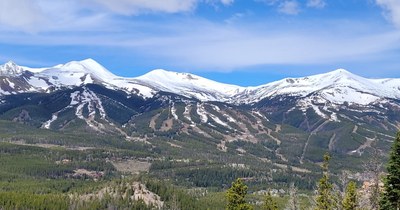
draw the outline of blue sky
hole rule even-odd
[[[222,82],[231,83],[245,86],[262,84],[286,77],[296,77],[326,72],[339,68],[345,68],[354,73],[370,78],[400,77],[400,0],[111,0],[0,0],[0,63],[12,60],[21,65],[36,67],[51,66],[70,61],[93,58],[117,75],[133,77],[141,75],[153,69],[159,68],[182,72],[189,72]]]

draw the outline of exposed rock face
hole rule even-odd
[[[19,114],[17,118],[16,116],[13,120],[13,122],[25,123],[30,121],[31,119],[31,118],[28,111],[26,110],[22,110]]]

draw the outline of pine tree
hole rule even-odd
[[[268,192],[265,198],[265,201],[263,207],[264,210],[278,210],[277,204],[274,200],[269,190],[268,191]]]
[[[384,187],[384,191],[381,202],[381,209],[387,209],[400,210],[400,132],[398,132],[393,144],[390,154],[389,159],[387,166],[387,175],[385,179]]]
[[[322,166],[323,174],[322,178],[319,180],[318,187],[318,192],[316,200],[316,206],[315,210],[330,210],[335,208],[335,202],[332,194],[332,190],[333,186],[329,179],[329,174],[328,170],[330,157],[329,154],[325,154],[324,157],[324,161]]]
[[[344,198],[342,204],[343,210],[353,210],[357,209],[358,203],[358,198],[356,184],[354,181],[350,181],[348,185],[347,186]]]
[[[247,193],[247,189],[248,187],[243,183],[242,179],[238,178],[234,183],[233,181],[231,188],[229,188],[226,194],[226,197],[228,202],[226,208],[228,210],[251,210],[253,209],[251,205],[246,202],[245,197]]]

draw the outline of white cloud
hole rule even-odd
[[[376,3],[385,10],[385,16],[398,27],[400,27],[400,0],[376,0]]]
[[[281,64],[288,64],[292,65],[307,64],[305,65],[348,61],[368,59],[368,56],[376,55],[389,49],[395,49],[397,45],[397,41],[400,36],[400,33],[374,34],[357,37],[356,35],[348,37],[338,37],[334,34],[326,34],[322,32],[314,31],[314,34],[293,31],[292,33],[282,32],[278,33],[258,32],[254,29],[250,31],[242,29],[230,30],[213,29],[207,28],[208,33],[200,35],[184,35],[162,41],[161,43],[168,45],[160,49],[157,53],[176,61],[187,61],[192,67],[228,70],[258,65]],[[185,47],[175,47],[177,46],[187,46]],[[172,51],[167,49],[175,49]]]
[[[322,9],[323,8],[327,5],[326,4],[325,0],[308,0],[307,3],[307,7]]]
[[[280,1],[283,1],[281,0],[253,0],[256,2],[261,2],[265,3],[270,6],[274,5]]]
[[[234,14],[230,17],[224,20],[225,23],[228,24],[234,24],[238,22],[246,16],[250,15],[249,14],[248,12],[246,13],[236,13]]]
[[[392,50],[398,49],[398,40],[400,36],[400,32],[391,32],[381,33],[373,31],[362,34],[358,33],[368,28],[377,28],[370,25],[363,27],[357,24],[344,26],[340,23],[333,25],[323,24],[325,27],[309,29],[305,32],[299,29],[293,30],[282,28],[278,30],[273,30],[269,27],[260,27],[263,23],[243,26],[219,24],[192,19],[184,22],[175,23],[147,23],[115,22],[110,24],[119,25],[120,29],[110,33],[88,34],[42,34],[28,39],[23,35],[0,33],[0,40],[4,43],[16,43],[24,45],[57,46],[62,50],[62,46],[87,46],[95,48],[105,47],[109,51],[117,54],[121,52],[148,58],[154,60],[162,60],[165,65],[171,64],[188,69],[212,69],[216,71],[231,71],[237,69],[260,65],[305,65],[348,62],[354,60],[358,62],[369,61]],[[157,33],[151,32],[157,27]],[[339,35],[333,31],[342,31]]]
[[[234,0],[221,0],[221,3],[225,5],[230,5],[234,3]]]
[[[87,14],[82,13],[82,11],[87,5],[77,1],[78,0],[56,0],[58,1],[50,0],[0,0],[0,31],[4,32],[7,31],[13,31],[33,33],[46,32],[77,31],[95,31],[111,21],[104,12],[99,12]]]
[[[133,15],[144,12],[154,12],[175,13],[192,11],[196,6],[199,0],[138,0],[85,0],[93,3],[103,5],[104,9],[109,10],[116,13],[124,15]]]
[[[112,19],[108,16],[119,15],[123,15],[127,16],[138,15],[145,13],[178,13],[191,12],[195,10],[198,4],[202,3],[207,4],[221,4],[227,6],[233,4],[235,0],[0,0],[0,30],[14,30],[28,32],[32,33],[44,31],[62,31],[66,29],[75,30],[92,30],[98,28],[103,28],[104,23]]]
[[[30,0],[0,0],[0,23],[13,28],[20,29],[31,32],[35,32],[38,30],[37,26],[41,24],[45,20],[42,9],[38,3],[34,1]]]
[[[293,0],[289,1],[285,1],[280,4],[278,10],[281,13],[289,15],[296,15],[300,12],[299,3],[297,1]]]
[[[160,22],[146,21],[140,18],[120,18],[119,15],[139,14],[145,12],[165,13],[186,12],[193,11],[199,2],[206,4],[217,4],[226,5],[220,0],[189,0],[182,4],[177,0],[149,1],[148,3],[137,5],[139,1],[121,0],[114,0],[104,4],[104,0],[0,0],[0,43],[21,45],[50,46],[62,51],[64,46],[87,47],[104,47],[116,53],[127,52],[126,54],[138,55],[154,60],[158,59],[175,64],[179,64],[187,68],[225,70],[229,70],[257,65],[280,64],[302,64],[339,63],[351,60],[368,60],[379,55],[387,55],[386,52],[399,49],[398,41],[400,37],[399,32],[385,32],[380,26],[346,21],[335,25],[334,21],[327,21],[319,20],[318,25],[311,25],[304,21],[299,21],[307,25],[303,31],[297,26],[295,31],[279,22],[254,21],[241,24],[245,21],[234,21],[246,14],[237,13],[223,23],[215,23],[194,17],[180,20],[173,19]],[[300,12],[299,1],[289,0],[262,0],[270,2],[276,1],[275,6],[280,6],[281,12],[294,15]],[[381,6],[386,8],[388,14],[399,14],[395,8],[396,1],[382,0],[376,0]],[[33,35],[20,33],[10,30],[4,30],[5,26],[10,26],[26,31],[33,31],[37,30],[46,32]],[[163,5],[168,1],[172,5]],[[123,4],[127,9],[121,8]],[[394,18],[399,16],[390,15]]]

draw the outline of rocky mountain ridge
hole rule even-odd
[[[172,149],[179,148],[180,154],[191,151],[185,142],[194,141],[196,145],[201,142],[214,149],[216,153],[234,153],[253,156],[262,161],[300,166],[308,162],[318,162],[326,151],[342,155],[366,155],[371,148],[378,148],[383,151],[387,151],[395,133],[400,128],[400,107],[398,79],[366,79],[341,69],[329,73],[300,78],[289,78],[256,87],[243,87],[219,83],[191,74],[157,70],[136,78],[125,78],[116,76],[91,59],[47,68],[35,69],[7,64],[1,67],[4,71],[0,77],[0,120],[12,121],[30,125],[37,128],[76,133],[81,132],[115,136],[127,141],[138,141],[158,147],[165,147],[165,142]]]
[[[400,79],[367,79],[351,73],[347,70],[341,69],[322,74],[299,78],[288,78],[255,87],[244,87],[216,82],[190,73],[181,73],[157,69],[136,78],[127,78],[116,76],[92,59],[87,59],[82,61],[74,61],[48,68],[32,68],[22,67],[10,62],[0,66],[1,72],[0,76],[9,78],[3,78],[0,94],[9,94],[30,91],[51,91],[65,87],[78,86],[88,84],[100,84],[112,89],[123,90],[146,98],[150,98],[160,91],[173,93],[203,101],[215,101],[236,104],[254,104],[264,99],[283,96],[298,97],[312,97],[315,102],[336,104],[351,103],[365,105],[387,98],[392,99],[400,99]],[[18,79],[24,80],[22,85],[15,85]],[[18,86],[26,86],[30,88],[18,89]]]

